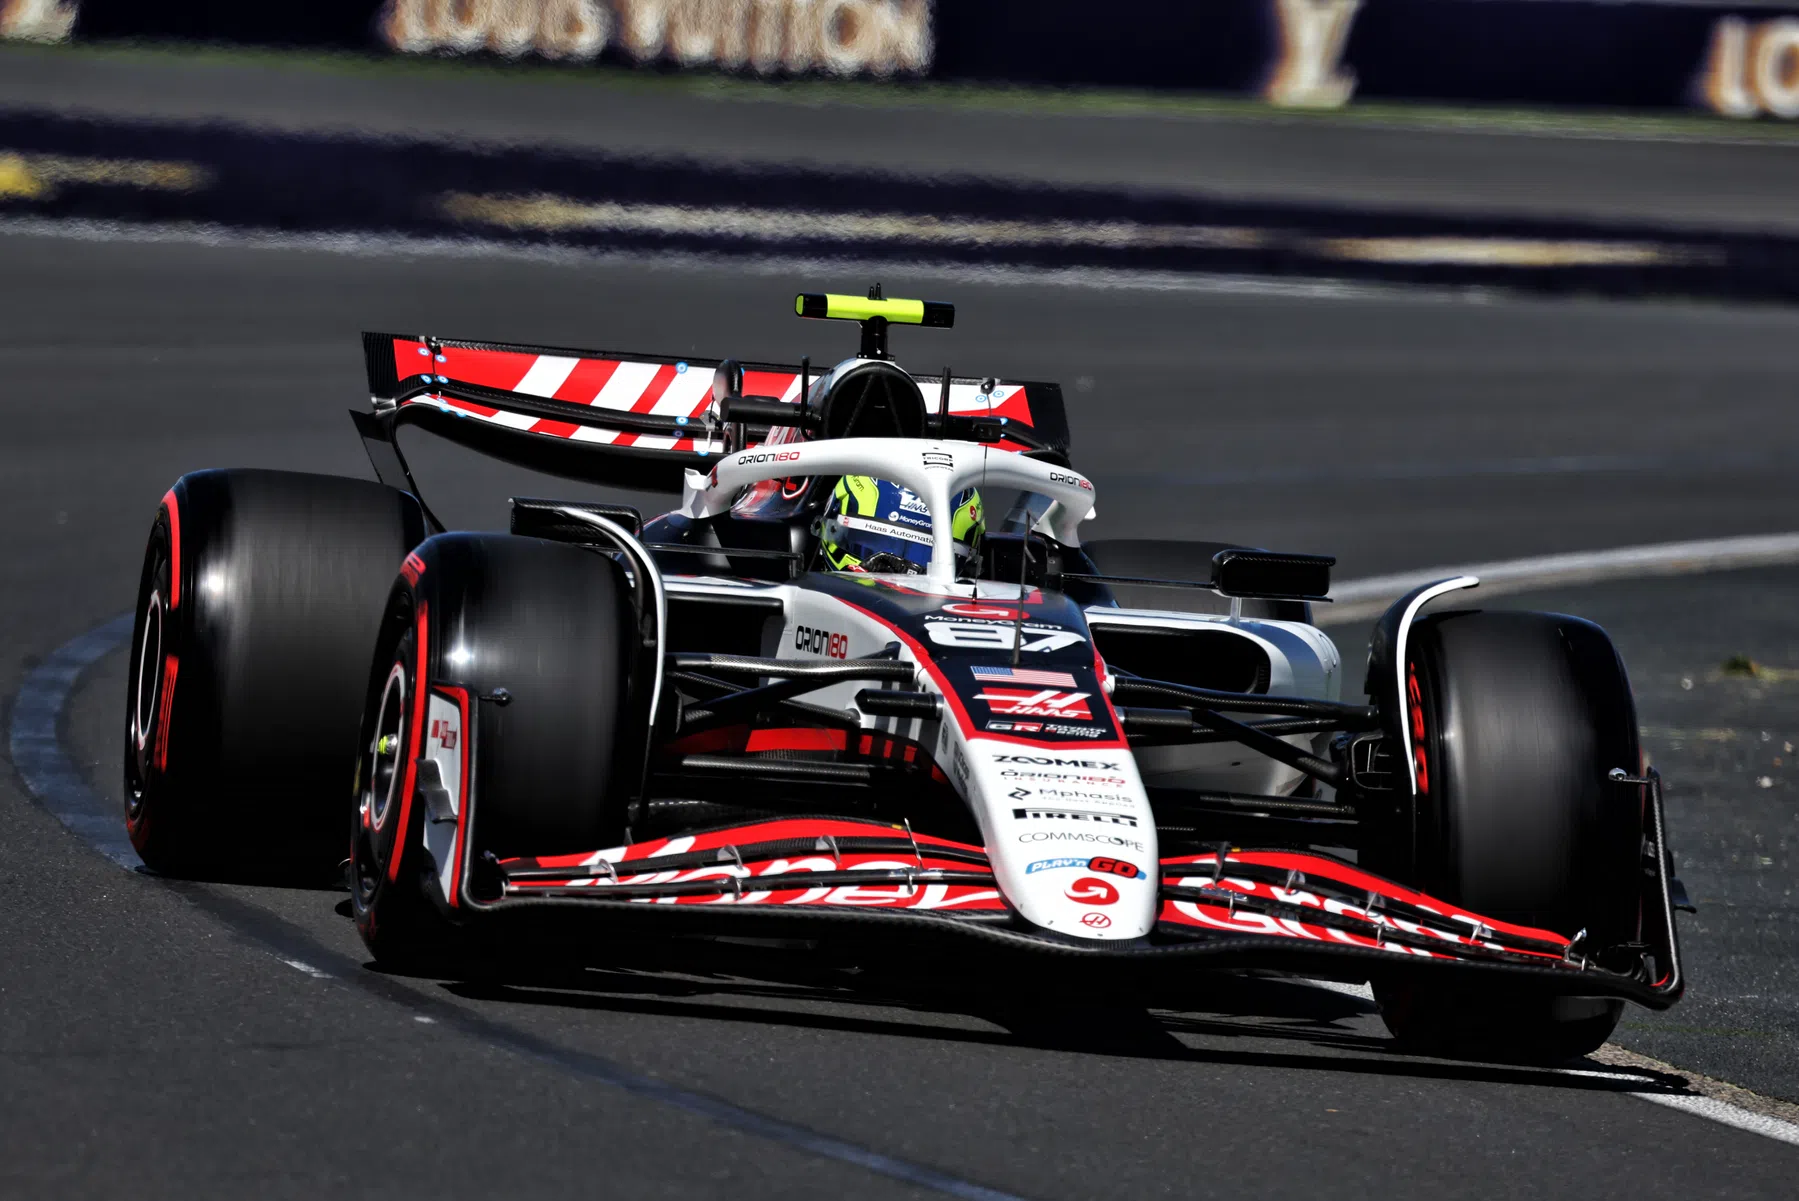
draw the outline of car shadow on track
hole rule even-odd
[[[1152,1009],[1091,1002],[1044,1004],[1041,993],[908,987],[904,981],[869,981],[839,968],[806,966],[803,955],[783,979],[734,974],[750,964],[708,954],[705,970],[587,968],[520,970],[443,984],[453,996],[484,1006],[527,1006],[651,1016],[970,1045],[1028,1048],[1057,1053],[1363,1075],[1529,1085],[1581,1091],[1687,1093],[1686,1081],[1640,1071],[1627,1078],[1594,1061],[1566,1064],[1595,1074],[1572,1074],[1541,1067],[1443,1060],[1407,1053],[1380,1029],[1374,1005],[1363,998],[1296,980],[1222,973],[1210,974],[1198,984],[1193,1007]]]

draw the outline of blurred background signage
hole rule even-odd
[[[76,18],[77,0],[0,0],[0,37],[43,42],[65,41],[70,37]]]
[[[1659,109],[1701,107],[1732,118],[1799,119],[1799,0],[1125,0],[0,0],[0,37],[42,41],[171,38],[432,55],[611,63],[777,76],[915,77],[994,84],[1165,89],[1260,97],[1279,107],[1332,109],[1360,100]]]
[[[379,37],[390,48],[405,52],[465,53],[483,51],[511,57],[533,52],[554,59],[590,60],[611,48],[636,62],[752,71],[760,74],[821,72],[842,75],[924,74],[931,67],[932,29],[930,0],[388,0],[379,22]]]

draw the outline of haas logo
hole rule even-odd
[[[1072,901],[1093,905],[1109,905],[1118,901],[1119,895],[1115,887],[1105,880],[1091,876],[1077,879],[1064,894]]]

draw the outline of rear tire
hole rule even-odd
[[[1638,792],[1608,782],[1609,770],[1641,768],[1634,703],[1622,663],[1600,627],[1569,616],[1524,612],[1468,611],[1432,615],[1415,624],[1408,645],[1406,714],[1420,758],[1413,764],[1420,791],[1366,856],[1370,868],[1485,916],[1573,936],[1585,930],[1578,952],[1592,956],[1637,940],[1640,923],[1641,803]],[[1395,1037],[1422,1050],[1504,1060],[1553,1061],[1590,1053],[1606,1040],[1621,1015],[1622,1002],[1550,997],[1502,985],[1473,987],[1413,978],[1374,982],[1384,1019]]]
[[[429,539],[393,588],[367,687],[357,769],[351,877],[352,909],[364,942],[382,964],[416,970],[451,969],[469,950],[458,920],[466,908],[461,884],[479,858],[595,851],[620,841],[636,768],[625,753],[630,650],[629,586],[614,559],[580,547],[515,536],[456,533]],[[454,821],[433,821],[414,760],[423,753],[451,763]],[[459,760],[447,759],[425,744],[432,736],[425,710],[450,705],[467,714],[458,737]]]
[[[321,873],[343,858],[341,792],[354,767],[356,726],[377,625],[394,570],[425,531],[417,499],[377,483],[342,477],[259,470],[218,470],[186,474],[165,496],[151,530],[142,570],[128,671],[123,776],[127,831],[140,857],[155,872],[183,876],[255,878],[281,873]]]

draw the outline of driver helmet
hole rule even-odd
[[[926,572],[932,553],[931,522],[927,504],[916,493],[898,484],[867,476],[845,476],[836,484],[821,524],[821,550],[831,569],[839,571],[920,574]],[[972,575],[985,527],[979,490],[968,488],[954,498],[951,525],[959,576]]]

